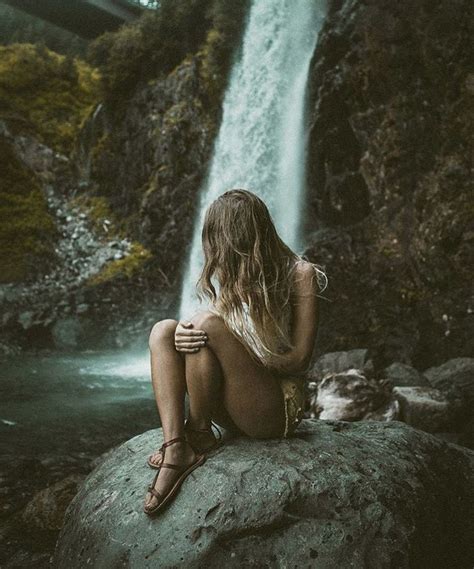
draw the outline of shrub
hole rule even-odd
[[[139,82],[157,78],[168,73],[184,60],[187,55],[196,53],[200,48],[205,48],[206,71],[215,83],[222,83],[227,74],[231,61],[233,52],[241,36],[242,24],[248,5],[248,0],[237,2],[230,0],[188,0],[184,3],[173,0],[163,0],[159,9],[152,12],[147,12],[137,21],[123,26],[116,32],[107,32],[91,43],[88,53],[88,61],[101,69],[103,80],[104,95],[108,100],[116,101],[128,96]]]
[[[93,69],[82,60],[68,56],[60,55],[47,49],[44,45],[20,44],[13,44],[5,47],[0,46],[0,119],[6,119],[14,132],[34,134],[41,141],[59,151],[68,153],[71,149],[81,123],[98,101],[100,82],[98,70]]]

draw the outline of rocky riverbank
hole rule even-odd
[[[345,352],[328,353],[318,358],[311,372],[307,387],[306,419],[313,419],[318,433],[325,433],[329,425],[342,425],[343,432],[356,432],[361,441],[366,436],[367,452],[382,456],[392,451],[386,446],[370,448],[376,432],[380,442],[387,432],[401,439],[401,445],[416,440],[431,441],[432,460],[438,463],[448,447],[474,449],[473,385],[474,362],[472,358],[453,359],[440,366],[421,371],[399,362],[394,362],[384,370],[376,370],[367,350],[358,349]],[[6,568],[12,569],[22,562],[24,567],[47,567],[69,503],[81,488],[82,482],[106,456],[114,455],[116,450],[107,451],[103,458],[99,457],[107,440],[124,440],[127,427],[142,433],[147,420],[153,423],[154,407],[150,394],[150,401],[122,402],[123,411],[118,415],[110,407],[107,419],[95,416],[92,407],[89,413],[94,417],[90,428],[80,427],[84,434],[62,433],[60,438],[69,440],[71,452],[57,446],[52,454],[36,445],[37,451],[34,458],[18,448],[17,455],[5,455],[0,465],[3,482],[4,509],[2,513],[3,529],[0,533],[4,551],[16,550],[14,558],[4,560]],[[96,397],[107,389],[108,382],[97,383],[101,373],[100,363],[92,363],[97,379],[90,387],[96,389]],[[149,431],[131,440],[153,441],[153,445],[159,446],[158,431]],[[402,455],[390,454],[395,464],[398,460],[405,469]],[[277,449],[280,443],[271,443],[272,453],[283,456]],[[136,471],[148,472],[143,463]],[[333,444],[338,445],[342,441],[328,441],[328,448]],[[289,451],[293,453],[291,443],[284,443]],[[365,542],[350,545],[360,549]],[[243,441],[238,446],[243,449],[249,442]],[[118,380],[122,389],[131,378],[125,382]],[[439,505],[444,503],[444,494],[439,497]],[[329,456],[340,456],[333,449]],[[329,523],[325,531],[332,535]],[[123,421],[124,412],[127,417],[127,425]],[[296,461],[299,454],[290,454]],[[135,468],[131,462],[126,468]],[[343,547],[341,555],[348,554]],[[392,483],[384,478],[388,487]],[[6,429],[19,428],[7,425]],[[451,564],[456,569],[464,567]],[[57,386],[50,390],[57,393]],[[430,435],[423,440],[423,433]],[[75,393],[79,387],[71,387]],[[62,447],[69,446],[63,440]],[[250,443],[262,446],[266,443]],[[410,446],[412,455],[416,449]],[[419,506],[422,510],[421,493]]]

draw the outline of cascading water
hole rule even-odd
[[[226,190],[237,187],[248,189],[261,197],[268,206],[278,232],[284,241],[295,250],[300,246],[300,211],[304,194],[306,134],[304,127],[305,94],[309,64],[316,42],[322,19],[322,5],[316,0],[253,0],[248,18],[239,60],[234,65],[224,99],[222,122],[215,143],[211,166],[201,195],[199,215],[195,225],[190,257],[183,283],[179,318],[189,318],[202,307],[197,297],[195,286],[203,264],[201,233],[205,212],[209,204]]]

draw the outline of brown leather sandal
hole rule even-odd
[[[198,452],[207,454],[214,450],[222,445],[222,434],[218,426],[212,421],[210,423],[210,427],[206,429],[194,429],[190,427],[189,428],[188,419],[186,419],[184,427],[185,431],[195,432],[200,433],[210,433],[214,434],[212,428],[213,426],[217,431],[217,437],[214,443],[210,446],[206,448],[202,448],[198,447]]]
[[[144,512],[148,515],[153,515],[162,510],[172,499],[175,496],[186,477],[195,469],[200,466],[205,462],[206,458],[205,454],[199,454],[194,462],[189,465],[183,466],[162,462],[151,484],[147,487],[147,491],[160,500],[158,504],[153,508],[150,508],[144,505]],[[177,471],[181,474],[169,491],[165,494],[161,493],[154,488],[161,468],[170,468]],[[177,442],[184,442],[189,443],[184,436],[180,437],[177,437],[168,441],[164,442],[161,448],[164,452],[165,448]]]
[[[222,445],[222,434],[220,430],[216,424],[211,421],[211,426],[207,429],[193,429],[188,426],[188,419],[186,419],[184,427],[185,431],[197,432],[201,432],[205,433],[210,432],[214,434],[212,430],[213,425],[217,431],[217,438],[215,443],[209,447],[204,449],[193,445],[188,441],[193,450],[197,454],[207,454],[214,450]],[[150,455],[147,460],[147,465],[154,469],[159,469],[162,463],[164,454],[164,444],[159,448],[158,453],[161,454],[161,459],[159,463],[155,463],[151,460],[154,455]]]

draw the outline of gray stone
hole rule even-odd
[[[463,357],[451,359],[439,366],[429,368],[423,372],[424,375],[432,386],[445,391],[459,390],[469,402],[474,403],[474,358]]]
[[[310,396],[310,409],[312,416],[322,419],[351,421],[367,419],[369,414],[371,419],[380,420],[389,420],[398,419],[398,406],[392,399],[393,386],[389,380],[379,381],[373,378],[367,378],[362,371],[353,368],[339,373],[326,373],[318,385],[316,393]],[[314,390],[314,385],[310,382],[309,391]]]
[[[354,350],[333,352],[326,353],[317,359],[311,371],[311,376],[316,379],[321,379],[327,373],[341,373],[353,368],[366,372],[371,372],[373,369],[373,363],[368,357],[368,349],[352,349]]]
[[[25,311],[20,314],[18,318],[18,321],[24,329],[28,329],[33,325],[34,317],[34,313],[31,311]]]
[[[52,326],[52,332],[54,343],[56,348],[60,349],[77,348],[80,343],[80,339],[83,332],[83,328],[79,319],[75,317],[67,317],[59,320]]]
[[[78,487],[84,476],[77,474],[73,474],[41,490],[30,500],[22,512],[21,516],[25,524],[28,525],[29,531],[36,530],[44,531],[47,530],[59,530],[62,525],[65,511],[73,496],[77,493]]]
[[[391,379],[394,386],[428,386],[429,383],[425,376],[412,367],[406,364],[398,362],[395,362],[383,370],[385,377]]]
[[[85,303],[80,303],[82,304],[77,305],[76,309],[76,313],[79,314],[83,314],[89,311],[89,305]]]
[[[440,432],[447,429],[451,424],[453,416],[452,404],[448,399],[443,392],[437,389],[428,387],[399,387],[394,388],[393,392],[400,404],[401,418],[403,421],[412,426],[431,433]]]
[[[473,486],[474,452],[448,443],[400,422],[355,422],[303,420],[294,437],[289,439],[255,440],[244,438],[231,439],[188,477],[171,505],[156,518],[150,518],[142,511],[146,490],[155,473],[146,465],[147,456],[163,442],[161,429],[150,430],[127,441],[110,452],[88,476],[68,508],[53,559],[53,567],[110,569],[185,568],[247,568],[388,569],[469,567],[474,554]]]

